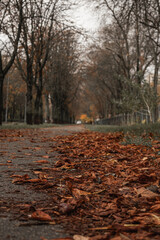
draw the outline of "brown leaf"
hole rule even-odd
[[[17,177],[11,181],[13,182],[11,183],[18,183],[19,182],[20,183],[28,181],[29,177],[29,176],[30,175],[26,174],[24,175],[20,176],[22,175],[19,175],[15,176],[17,175],[12,175],[12,177]]]
[[[160,216],[153,214],[151,214],[151,216],[153,220],[153,221],[156,225],[160,225]]]
[[[77,206],[70,203],[61,203],[60,206],[59,210],[62,214],[66,214],[71,213],[75,208]]]
[[[73,238],[67,237],[65,238],[60,238],[48,239],[42,238],[42,240],[73,240]]]
[[[36,210],[38,211],[33,212],[31,216],[32,219],[44,221],[52,221],[52,220],[51,216],[44,212],[40,210]]]
[[[76,198],[80,198],[82,196],[86,196],[90,194],[90,193],[79,189],[73,188],[72,191],[72,195]]]
[[[47,158],[47,159],[51,156],[46,155],[41,157],[43,158]]]
[[[66,186],[70,192],[71,194],[72,192],[72,186],[73,186],[71,181],[66,181]]]
[[[122,240],[122,238],[120,236],[115,236],[115,237],[111,238],[111,240]],[[124,239],[124,238],[123,238]]]
[[[160,203],[158,204],[156,204],[151,207],[151,210],[156,211],[160,211]]]
[[[30,179],[26,182],[35,183],[37,183],[43,181],[48,181],[46,179],[42,179],[44,180],[37,178],[39,179]]]
[[[50,162],[46,160],[38,160],[33,162],[43,164],[48,164]]]
[[[64,163],[60,160],[58,160],[55,164],[54,166],[57,168],[62,166],[63,164]]]
[[[143,187],[142,187],[138,189],[136,189],[137,194],[143,197],[149,198],[150,199],[155,198],[160,196],[159,194],[155,193],[154,193],[151,191]]]
[[[89,240],[91,238],[83,236],[79,235],[74,235],[73,238],[75,240]]]

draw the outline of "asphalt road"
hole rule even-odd
[[[52,147],[54,143],[47,141],[42,141],[43,137],[49,138],[54,137],[58,135],[65,135],[72,134],[75,132],[79,132],[84,131],[83,126],[79,125],[75,125],[73,126],[65,126],[38,130],[38,135],[36,130],[34,135],[33,133],[32,142],[29,137],[24,135],[17,138],[13,136],[11,137],[6,136],[6,138],[0,139],[0,240],[40,240],[44,238],[49,239],[68,237],[63,228],[59,225],[49,225],[42,222],[37,221],[26,223],[22,216],[20,217],[14,208],[14,204],[23,204],[32,203],[35,201],[43,201],[47,202],[49,196],[47,196],[43,193],[33,191],[26,188],[25,185],[16,185],[12,183],[11,175],[21,175],[25,173],[32,177],[33,173],[33,170],[36,170],[38,166],[33,161],[41,160],[43,155],[46,155]],[[46,160],[50,161],[50,166],[54,165],[54,158],[56,162],[57,153],[53,152],[50,152],[50,158]]]

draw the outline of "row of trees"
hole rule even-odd
[[[96,43],[91,46],[88,56],[88,65],[86,69],[86,86],[89,90],[90,97],[94,103],[96,107],[100,117],[104,117],[113,116],[120,113],[125,113],[137,111],[145,108],[150,116],[150,120],[156,121],[158,118],[158,76],[160,65],[160,4],[159,0],[124,0],[120,1],[114,0],[99,0],[98,2],[93,0],[92,2],[96,2],[97,6],[104,15],[103,26],[99,32],[98,44]],[[151,85],[148,80],[149,72],[151,72],[153,77],[153,81]]]
[[[45,101],[46,119],[48,122],[51,118],[56,123],[60,123],[73,122],[75,117],[82,113],[86,114],[92,118],[100,117],[101,118],[113,116],[120,113],[130,113],[141,110],[146,110],[150,116],[150,120],[157,121],[158,117],[158,83],[160,63],[160,5],[159,0],[124,0],[120,1],[114,0],[86,0],[89,4],[94,3],[103,16],[102,26],[99,31],[96,42],[89,47],[87,53],[86,58],[82,57],[78,44],[77,30],[73,27],[67,25],[66,13],[71,7],[74,1],[50,0],[41,0],[37,1],[27,0],[1,0],[0,5],[1,14],[0,21],[0,36],[2,40],[0,43],[0,123],[1,125],[5,114],[2,115],[4,107],[3,100],[7,103],[9,98],[8,94],[8,81],[3,82],[6,76],[12,84],[12,98],[4,111],[14,118],[17,116],[25,118],[28,124],[39,124],[43,122],[44,118],[44,108],[43,104]],[[150,71],[153,77],[151,84],[147,79]],[[19,88],[19,94],[16,94],[17,85]],[[19,102],[19,107],[15,107],[17,102]]]
[[[3,100],[4,80],[11,67],[14,72],[18,70],[22,80],[24,80],[26,87],[26,120],[27,124],[38,124],[43,123],[43,94],[46,93],[46,99],[50,96],[54,106],[54,118],[56,122],[67,122],[71,119],[72,113],[69,108],[71,103],[70,93],[76,91],[77,86],[75,81],[76,71],[75,65],[77,64],[76,47],[76,33],[75,29],[64,24],[65,16],[65,12],[70,9],[73,2],[69,1],[54,0],[41,0],[37,1],[27,0],[2,0],[0,3],[0,9],[2,14],[0,20],[1,43],[0,48],[0,124],[2,124],[3,116]]]
[[[66,30],[57,32],[57,39],[54,39],[50,47],[50,51],[48,59],[44,70],[42,82],[42,91],[40,91],[41,97],[37,96],[37,83],[33,82],[32,91],[32,106],[34,118],[33,117],[33,122],[37,124],[41,123],[45,120],[48,122],[54,121],[55,123],[59,123],[74,122],[74,106],[72,106],[75,101],[77,91],[78,87],[79,75],[76,71],[78,63],[78,55],[76,49],[75,49],[77,45],[76,36],[74,32],[70,30]],[[15,63],[12,67],[10,71],[7,75],[6,80],[4,86],[4,112],[5,120],[14,121],[26,121],[27,109],[27,95],[26,97],[27,88],[26,81],[22,80],[25,68],[20,71],[17,67],[18,63],[15,59]],[[40,119],[38,119],[36,108],[39,103],[39,113]],[[25,63],[22,64],[24,67]]]
[[[11,46],[6,46],[6,43],[3,43],[3,41],[1,41],[0,52],[0,125],[2,124],[3,116],[3,88],[5,76],[6,76],[13,64],[17,53],[18,45],[18,44],[20,37],[22,27],[23,13],[23,1],[21,0],[19,1],[1,1],[0,4],[0,11],[1,15],[0,22],[0,31],[1,37],[2,39],[8,37]],[[11,54],[9,55],[9,59],[6,58],[4,63],[3,53],[4,55],[3,51],[4,47],[7,51],[9,47],[12,50],[8,52]]]

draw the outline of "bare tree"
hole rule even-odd
[[[57,29],[57,41],[53,40],[52,48],[50,50],[50,55],[47,78],[48,78],[48,82],[46,88],[51,97],[53,106],[53,121],[56,123],[68,123],[73,121],[74,116],[72,109],[73,103],[75,99],[77,91],[78,86],[77,75],[78,77],[77,68],[78,59],[77,42],[76,35],[75,31],[69,28],[64,30],[64,26],[62,29]]]
[[[117,74],[116,78],[120,80],[122,89],[123,91],[123,85],[128,94],[132,93],[133,89],[132,87],[134,82],[139,84],[141,88],[143,80],[150,66],[154,67],[154,88],[157,93],[158,74],[159,66],[160,61],[159,60],[160,51],[159,50],[159,32],[160,16],[159,18],[160,11],[159,0],[139,0],[141,1],[135,0],[130,1],[126,0],[121,1],[113,0],[102,0],[96,1],[92,0],[89,2],[96,2],[97,6],[101,9],[101,5],[103,8],[101,11],[105,14],[110,16],[111,24],[106,23],[101,31],[101,38],[102,40],[100,45],[103,50],[110,51],[110,55],[112,55],[113,64],[116,66]],[[104,74],[105,81],[109,87],[113,90],[113,85],[111,85],[107,79],[106,74]],[[101,73],[110,64],[106,61],[106,63],[102,65]],[[124,86],[125,80],[130,81],[131,85]],[[108,75],[111,79],[112,74],[108,71]],[[157,120],[156,114],[155,112],[155,120]],[[118,101],[121,101],[120,97]],[[157,106],[154,107],[157,109]]]
[[[54,32],[55,26],[60,24],[62,16],[66,9],[70,8],[70,4],[68,1],[54,0],[43,0],[35,2],[27,0],[25,9],[23,12],[24,17],[24,21],[22,27],[22,36],[20,40],[21,46],[18,56],[17,62],[22,76],[25,80],[27,85],[27,124],[30,124],[34,123],[38,124],[43,122],[43,106],[42,95],[44,84],[43,72],[48,58],[51,43],[51,39],[54,39]],[[36,93],[35,101],[33,106],[33,87]],[[34,119],[33,118],[33,108],[34,106]]]
[[[15,0],[9,1],[11,0],[4,1],[2,0],[0,3],[0,9],[1,13],[0,20],[0,38],[1,36],[0,47],[0,125],[2,125],[3,117],[3,90],[4,80],[6,75],[10,69],[14,62],[17,52],[19,40],[20,37],[23,20],[23,13],[22,15],[23,7],[23,0]],[[4,64],[4,58],[6,62]]]
[[[147,30],[147,36],[149,40],[150,44],[153,61],[153,65],[152,65],[154,69],[153,78],[154,90],[156,95],[158,96],[158,83],[160,64],[160,4],[159,0],[142,0],[143,5],[142,6],[143,14],[143,18],[141,19],[141,23]],[[158,119],[158,104],[156,104],[154,108],[154,121],[157,121]]]

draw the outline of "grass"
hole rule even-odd
[[[160,138],[160,123],[156,123],[152,124],[139,124],[128,126],[123,126],[105,125],[85,125],[86,129],[91,130],[89,131],[94,131],[106,133],[113,132],[121,132],[125,135],[127,134],[137,136],[142,136],[143,134],[147,135],[152,134],[157,138],[157,137]],[[0,129],[30,129],[47,128],[63,126],[60,124],[56,124],[46,123],[38,125],[28,125],[24,123],[19,123],[13,122],[15,123],[3,123],[3,124],[1,127],[0,125]],[[70,124],[65,124],[68,125]]]
[[[160,137],[160,123],[155,123],[153,124],[139,124],[128,126],[122,126],[104,125],[86,125],[86,128],[92,131],[96,131],[105,133],[112,132],[121,132],[125,134],[132,134],[137,136],[141,136],[143,134],[152,134],[157,137]]]
[[[28,125],[25,123],[20,123],[14,122],[12,123],[4,123],[2,124],[4,125],[0,126],[0,130],[3,129],[33,129],[44,128],[48,128],[61,126],[63,125],[58,124],[44,123],[45,124],[35,125]]]
[[[160,123],[155,123],[153,124],[139,124],[128,126],[122,126],[104,125],[86,125],[86,128],[91,131],[103,132],[104,133],[115,132],[119,132],[123,133],[124,136],[122,141],[121,144],[126,145],[134,144],[135,145],[143,145],[148,147],[152,147],[152,139],[160,140]]]
[[[128,126],[123,126],[103,125],[85,125],[86,129],[93,131],[107,133],[119,132],[123,133],[123,140],[120,144],[126,145],[131,144],[140,145],[144,145],[150,147],[152,146],[152,144],[150,136],[151,136],[155,139],[160,139],[160,123],[156,123],[154,124],[139,124]],[[0,130],[3,129],[32,129],[47,128],[64,126],[64,123],[63,125],[59,124],[52,124],[46,123],[38,125],[28,125],[24,123],[18,123],[14,122],[16,123],[5,123],[4,122],[2,126],[0,126]],[[68,125],[70,124],[65,124]]]

